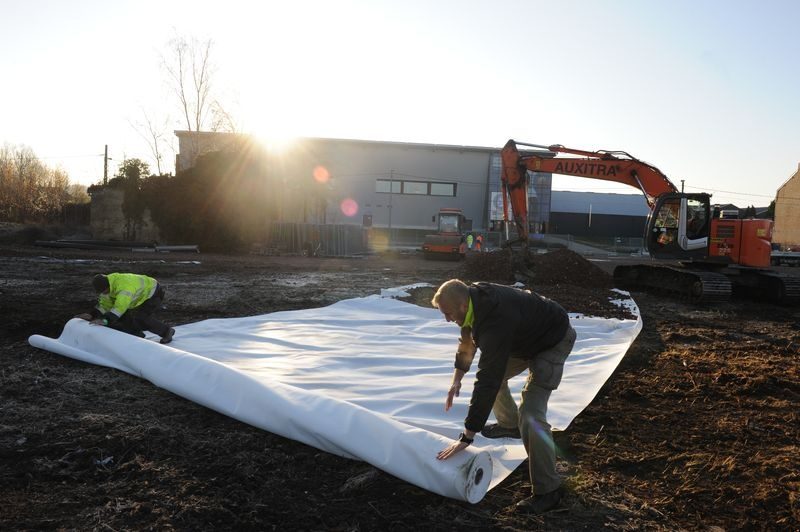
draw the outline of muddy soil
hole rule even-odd
[[[156,276],[168,288],[163,317],[175,324],[327,305],[342,299],[378,293],[379,289],[424,281],[435,285],[451,277],[511,282],[495,257],[480,256],[461,263],[425,261],[413,254],[347,259],[93,252],[5,245],[0,252],[0,530],[206,530],[465,530],[727,529],[797,530],[800,526],[800,415],[800,310],[736,301],[713,307],[699,307],[634,292],[645,326],[620,366],[589,407],[556,439],[566,494],[560,508],[541,517],[516,516],[512,507],[531,491],[524,465],[475,506],[434,495],[362,463],[338,457],[232,420],[120,371],[89,365],[28,346],[30,333],[57,336],[70,317],[93,306],[90,277],[97,272],[128,271]],[[594,315],[624,317],[609,301],[607,271],[567,251],[539,259],[531,288],[562,303],[570,311]],[[412,301],[427,305],[432,289],[416,290]],[[448,383],[442,382],[443,403]]]

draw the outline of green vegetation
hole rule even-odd
[[[267,220],[274,219],[275,207],[274,195],[268,194],[269,178],[263,162],[247,146],[239,146],[231,150],[208,153],[199,157],[194,167],[177,175],[153,175],[142,177],[150,170],[146,164],[137,159],[128,160],[121,166],[117,176],[109,181],[107,186],[122,188],[125,192],[123,210],[126,220],[126,234],[130,230],[129,238],[134,239],[136,224],[141,224],[145,209],[149,210],[152,219],[164,240],[170,242],[191,242],[206,250],[217,251],[232,251],[241,250],[262,236]]]

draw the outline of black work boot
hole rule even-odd
[[[518,512],[532,514],[541,514],[551,510],[557,506],[562,497],[562,492],[561,487],[548,493],[541,495],[535,495],[517,503],[515,510]]]
[[[160,341],[161,344],[169,344],[172,340],[175,333],[175,329],[170,327],[167,333],[167,334],[162,337]]]
[[[482,429],[481,433],[484,437],[492,439],[501,438],[513,438],[520,439],[521,435],[518,427],[513,427],[509,428],[503,427],[496,423],[488,424]]]

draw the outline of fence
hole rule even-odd
[[[345,256],[405,248],[420,249],[426,235],[436,231],[393,228],[390,235],[386,228],[365,228],[357,225],[335,224],[311,224],[280,222],[273,222],[267,226],[265,242],[260,246],[261,252],[275,254],[300,254],[320,256]],[[583,254],[592,254],[596,252],[639,253],[643,251],[643,239],[630,237],[610,237],[580,238],[567,234],[532,234],[530,240],[531,248],[548,249],[567,248]],[[485,249],[490,250],[502,247],[505,241],[505,235],[500,232],[483,232]]]
[[[267,226],[266,237],[263,248],[264,252],[272,253],[303,254],[317,256],[343,256],[366,253],[367,249],[365,231],[361,226],[340,224],[313,224],[274,222]]]

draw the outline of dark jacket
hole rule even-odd
[[[504,379],[507,364],[510,357],[532,360],[540,353],[558,344],[565,336],[570,325],[568,314],[558,303],[528,291],[506,286],[487,283],[475,283],[468,288],[473,307],[474,316],[472,335],[476,345],[481,351],[475,383],[465,427],[478,433],[483,427],[490,413],[498,391]]]

